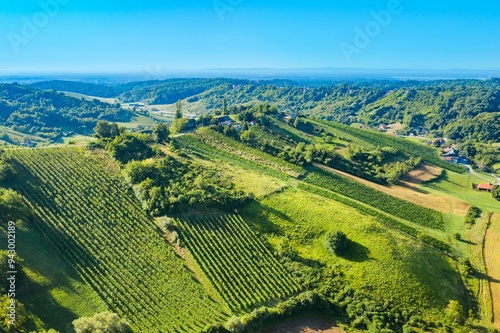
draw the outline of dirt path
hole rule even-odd
[[[491,218],[491,224],[486,234],[485,245],[485,261],[492,295],[494,324],[496,328],[500,328],[500,213],[494,213]]]
[[[489,183],[491,183],[491,179],[485,177],[477,173],[471,166],[466,164],[461,164],[464,166],[468,169],[471,174],[488,182]],[[500,178],[492,174],[489,174],[493,177],[500,181]]]
[[[385,193],[422,206],[436,210],[443,213],[448,213],[463,216],[465,215],[469,206],[467,203],[455,198],[447,196],[438,196],[417,188],[418,181],[416,180],[409,182],[401,182],[401,185],[397,185],[387,186],[374,183],[369,181],[349,174],[320,164],[314,163],[315,166],[331,172],[337,173],[355,180],[365,185]],[[418,177],[424,178],[423,174]]]
[[[306,317],[291,319],[259,331],[259,333],[345,333],[345,331],[335,325],[333,321],[315,315],[311,315]]]

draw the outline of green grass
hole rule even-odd
[[[294,177],[298,177],[304,173],[304,170],[300,167],[284,160],[261,151],[247,146],[222,134],[208,128],[202,128],[193,133],[194,136],[205,143],[210,145],[220,150],[239,156],[267,167],[269,167]]]
[[[28,138],[32,141],[38,143],[46,143],[49,141],[48,140],[41,137],[27,134],[16,131],[10,128],[11,127],[0,126],[0,134],[5,134],[9,137],[8,138],[2,139],[0,139],[0,144],[4,144],[8,146],[13,145],[22,145],[24,141],[24,138]]]
[[[299,183],[297,188],[322,197],[327,198],[354,208],[360,212],[375,218],[386,226],[402,232],[412,237],[420,239],[423,242],[436,248],[437,249],[446,253],[451,253],[452,249],[448,242],[448,240],[444,233],[438,230],[415,225],[403,219],[390,216],[386,213],[367,204],[356,201],[337,193],[325,189],[320,187],[304,183]]]
[[[321,262],[328,265],[341,264],[352,286],[371,295],[380,301],[392,299],[398,304],[418,311],[430,317],[438,319],[450,299],[461,299],[462,284],[449,259],[435,250],[420,245],[419,242],[389,229],[371,216],[363,214],[352,208],[328,199],[295,189],[289,189],[283,193],[270,196],[245,208],[242,213],[246,220],[250,222],[255,229],[264,235],[276,249],[288,238],[290,244],[304,258]],[[326,250],[324,246],[326,232],[342,230],[352,242],[350,249],[343,257],[336,256]]]
[[[153,126],[157,124],[159,122],[155,119],[160,117],[156,117],[153,119],[144,115],[130,111],[132,115],[130,121],[126,122],[115,122],[120,126],[122,126],[128,129],[134,129],[141,125],[144,126]]]
[[[450,196],[457,198],[470,204],[479,207],[480,209],[495,212],[500,212],[500,206],[499,202],[492,198],[491,194],[487,192],[481,192],[477,191],[472,188],[472,183],[476,184],[485,182],[486,181],[469,173],[459,174],[449,171],[438,180],[427,184],[421,185],[420,188],[434,194]]]
[[[340,193],[353,199],[363,202],[383,211],[416,224],[437,229],[443,229],[444,227],[442,214],[434,210],[417,205],[382,192],[362,184],[339,174],[325,171],[320,169],[316,169],[306,177],[304,181],[310,184],[317,186],[322,187],[331,191]]]
[[[16,237],[16,242],[18,254],[23,260],[23,267],[26,277],[19,289],[18,300],[24,304],[30,314],[28,329],[33,330],[53,328],[62,332],[66,331],[66,326],[79,317],[92,315],[98,312],[106,310],[105,306],[90,287],[86,285],[71,265],[65,261],[33,223],[23,222],[17,224]],[[1,232],[0,237],[1,244],[7,244],[5,233]]]

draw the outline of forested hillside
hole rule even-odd
[[[225,79],[172,79],[163,81],[104,86],[60,81],[37,83],[33,85],[42,88],[76,92],[105,97],[115,97],[124,102],[134,102],[141,101],[151,104],[173,104],[179,99],[184,99],[190,107],[200,113],[206,113],[223,108],[224,97],[229,108],[236,105],[269,102],[279,107],[282,111],[313,116],[346,124],[358,123],[377,128],[381,124],[403,123],[401,134],[408,134],[415,128],[423,127],[435,136],[443,136],[459,140],[471,139],[485,142],[498,140],[500,128],[500,79],[483,80],[423,81],[384,81],[319,83],[314,81],[300,82],[286,80],[260,81]]]
[[[77,99],[54,91],[43,91],[16,84],[0,84],[0,125],[9,127],[16,131],[27,134],[36,135],[43,138],[54,139],[61,135],[64,131],[91,131],[99,119],[103,119],[111,121],[123,121],[129,117],[129,113],[121,108],[119,104],[109,104],[94,100]]]

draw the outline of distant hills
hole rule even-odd
[[[321,80],[312,80],[310,86],[295,80],[247,80],[218,78],[216,79],[175,79],[134,82],[123,84],[100,84],[66,81],[47,81],[34,83],[29,86],[39,89],[65,91],[100,97],[113,97],[124,103],[141,102],[148,104],[172,104],[180,99],[188,103],[189,108],[199,114],[210,113],[222,108],[224,97],[229,107],[237,105],[267,103],[275,105],[286,112],[308,115],[345,124],[359,123],[366,126],[377,127],[381,124],[403,123],[402,134],[409,134],[416,128],[423,128],[437,137],[444,136],[458,140],[497,141],[500,136],[500,79],[478,80],[412,81],[385,80],[358,82],[347,81],[334,83]]]

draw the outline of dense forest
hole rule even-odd
[[[285,112],[308,115],[345,124],[361,124],[365,126],[377,127],[381,124],[403,123],[401,134],[409,134],[420,128],[425,128],[432,136],[439,137],[444,136],[454,140],[476,140],[485,142],[498,140],[500,129],[500,79],[479,80],[427,81],[382,81],[317,83],[313,81],[306,83],[287,80],[258,81],[227,79],[171,79],[163,81],[151,81],[139,83],[131,83],[109,86],[61,81],[40,82],[33,85],[38,88],[68,91],[103,97],[114,97],[123,102],[136,102],[141,101],[151,104],[172,104],[180,99],[197,106],[198,113],[209,112],[222,108],[224,98],[229,108],[235,105],[249,104],[253,105],[265,102],[272,103]]]
[[[0,125],[7,126],[18,132],[35,135],[49,139],[54,139],[62,135],[64,131],[90,132],[99,119],[114,121],[124,121],[129,117],[129,113],[121,108],[119,104],[109,104],[94,100],[87,100],[70,97],[58,92],[37,90],[29,87],[16,84],[1,84],[0,89]]]

